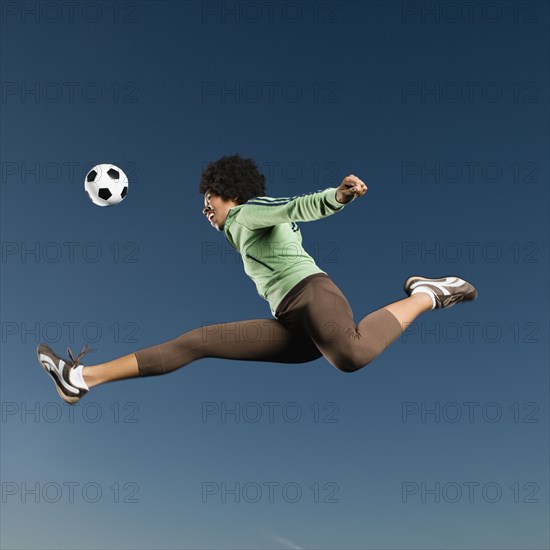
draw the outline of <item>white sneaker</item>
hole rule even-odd
[[[470,301],[476,299],[477,295],[477,291],[473,285],[463,279],[456,277],[448,277],[432,279],[417,276],[413,276],[408,278],[404,284],[404,290],[410,296],[421,291],[432,297],[433,309],[447,308],[463,301]]]
[[[37,353],[38,359],[44,369],[54,381],[57,390],[62,399],[70,404],[74,404],[80,400],[89,390],[81,377],[82,382],[79,384],[74,381],[75,376],[71,377],[71,371],[81,365],[78,360],[88,352],[96,350],[89,349],[87,344],[76,358],[73,355],[71,348],[67,349],[71,361],[61,358],[45,344],[40,344],[37,349]]]

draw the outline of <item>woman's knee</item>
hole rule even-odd
[[[355,372],[366,366],[369,362],[360,361],[362,362],[351,361],[346,358],[345,359],[341,359],[337,361],[333,361],[333,365],[334,365],[336,369],[344,373],[350,373]]]
[[[358,349],[349,348],[345,350],[330,362],[341,372],[348,373],[356,372],[369,364],[382,352],[384,348],[381,349],[380,346],[369,346]]]
[[[202,340],[201,331],[199,328],[185,333],[169,341],[136,351],[136,357],[138,364],[138,368],[141,376],[150,376],[167,374],[187,364],[201,355],[194,351],[199,347]]]

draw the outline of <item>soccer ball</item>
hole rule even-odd
[[[84,184],[85,190],[93,203],[99,206],[113,206],[121,202],[126,196],[128,189],[128,179],[124,172],[117,166],[110,164],[100,164],[93,167],[86,175]]]

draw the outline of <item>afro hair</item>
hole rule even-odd
[[[265,176],[260,173],[257,167],[256,162],[252,159],[244,159],[237,154],[232,156],[225,156],[216,161],[211,161],[202,173],[199,188],[199,193],[204,194],[208,191],[220,196],[225,200],[230,200],[237,197],[237,204],[243,204],[255,197],[265,195]]]

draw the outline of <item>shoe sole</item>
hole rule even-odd
[[[37,357],[39,362],[43,369],[48,375],[53,382],[60,397],[66,402],[70,404],[76,404],[80,399],[80,397],[74,397],[66,395],[60,388],[56,382],[51,375],[49,371],[43,364],[40,358],[40,354],[39,350],[40,348],[40,344],[37,348]]]
[[[411,276],[404,282],[403,288],[406,294],[410,296],[409,289],[410,285],[417,281],[425,281],[429,282],[431,280],[445,279],[446,277],[437,278],[429,279],[425,277],[417,276]],[[448,278],[454,278],[459,279],[463,281],[470,286],[472,290],[464,294],[463,301],[469,301],[477,299],[477,290],[472,284],[465,280],[455,276],[452,276]]]

